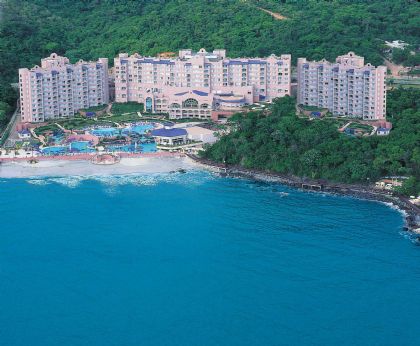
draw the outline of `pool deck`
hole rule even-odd
[[[42,161],[58,160],[69,161],[78,161],[85,160],[90,161],[98,152],[93,153],[80,153],[76,154],[56,155],[45,155],[18,157],[11,157],[6,158],[4,157],[0,157],[0,162],[16,162],[33,160]],[[141,153],[133,153],[119,152],[118,155],[122,158],[147,158],[170,157],[181,157],[186,156],[182,153],[176,152],[177,153],[165,152]]]

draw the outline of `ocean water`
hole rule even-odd
[[[302,192],[282,186],[214,176],[205,172],[195,171],[187,173],[116,176],[0,180],[0,345],[313,345],[420,345],[420,247],[402,230],[403,219],[400,213],[383,204],[349,198]]]

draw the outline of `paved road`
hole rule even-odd
[[[12,147],[15,145],[16,141],[20,140],[17,133],[16,126],[21,120],[20,110],[21,109],[17,108],[9,124],[10,130],[8,137],[5,142],[5,147]]]
[[[10,144],[14,145],[15,142],[18,138],[16,130],[16,124],[21,121],[20,120],[20,104],[18,99],[17,104],[17,106],[13,115],[9,123],[4,131],[0,137],[0,145],[3,141],[3,136],[7,136],[7,138],[4,142],[4,146],[10,146]]]

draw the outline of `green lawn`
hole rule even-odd
[[[353,122],[347,127],[350,128],[355,129],[359,129],[367,132],[371,132],[373,129],[373,127],[369,125]]]
[[[129,114],[117,115],[113,115],[105,118],[103,118],[109,121],[111,121],[119,123],[129,122],[138,121],[141,119],[137,114],[138,113],[131,113]]]
[[[44,133],[42,132],[50,131],[54,131],[59,130],[55,123],[59,124],[65,128],[66,129],[71,130],[80,129],[90,125],[96,124],[97,125],[101,123],[101,121],[97,122],[92,119],[88,119],[80,117],[74,117],[76,118],[68,119],[54,120],[49,122],[48,125],[38,127],[34,130],[37,135]]]
[[[38,135],[40,135],[47,131],[56,131],[60,129],[54,124],[48,124],[50,125],[41,126],[34,129],[34,132]]]
[[[127,113],[130,113],[143,112],[145,106],[141,103],[133,102],[128,102],[126,103],[113,103],[111,110],[111,112],[115,115],[119,115]]]

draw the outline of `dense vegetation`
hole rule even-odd
[[[416,66],[420,65],[420,54],[413,54],[413,52],[409,49],[399,49],[397,48],[392,50],[392,61],[398,64],[401,64],[405,66]]]
[[[111,112],[115,114],[119,114],[143,112],[144,108],[144,106],[145,105],[134,102],[129,102],[125,103],[113,103],[112,107]]]
[[[279,99],[275,102],[269,115],[263,112],[255,112],[244,115],[239,114],[232,118],[231,125],[234,130],[228,135],[222,136],[220,140],[205,151],[203,156],[212,160],[254,168],[313,178],[322,178],[334,181],[355,182],[367,182],[385,176],[413,176],[405,193],[412,194],[420,192],[420,91],[415,89],[397,89],[388,94],[388,115],[394,127],[389,136],[385,137],[374,136],[358,138],[339,133],[337,129],[337,123],[333,120],[309,120],[297,118],[295,114],[295,100],[290,97]]]
[[[324,57],[331,59],[350,50],[363,55],[373,64],[382,63],[383,40],[403,40],[415,46],[418,44],[420,21],[417,0],[333,0],[328,1],[296,0],[151,0],[3,0],[0,5],[0,99],[13,107],[16,96],[9,84],[17,81],[17,68],[37,65],[40,59],[54,52],[67,55],[73,62],[81,58],[88,60],[104,56],[112,59],[118,52],[123,51],[154,55],[158,53],[189,47],[197,49],[227,48],[229,56],[262,56],[274,53],[291,53],[295,59],[300,56],[316,59]],[[264,8],[284,15],[287,20],[278,20],[256,7]],[[0,114],[11,113],[1,103]]]
[[[186,48],[227,48],[229,56],[264,56],[269,54],[291,53],[294,59],[302,55],[311,59],[332,58],[351,50],[366,57],[369,62],[379,65],[383,60],[384,40],[403,40],[411,44],[410,50],[418,48],[420,20],[417,1],[413,0],[259,0],[136,0],[2,0],[0,4],[0,127],[4,126],[13,109],[17,95],[9,84],[17,81],[17,68],[37,65],[40,59],[54,52],[68,56],[73,62],[81,58],[87,60],[105,56],[111,59],[120,51],[134,52],[149,55]],[[333,122],[323,121],[308,122],[294,117],[294,99],[288,98],[277,101],[270,117],[260,113],[250,113],[245,117],[237,116],[238,130],[224,138],[205,153],[210,158],[260,168],[334,180],[364,181],[386,175],[413,175],[410,184],[417,190],[420,158],[418,138],[419,128],[418,91],[392,91],[388,100],[388,112],[396,126],[388,138],[351,138],[338,133]],[[418,63],[418,54],[414,56],[407,51],[393,50],[393,60],[408,65]],[[258,9],[263,8],[287,17],[282,21]]]

